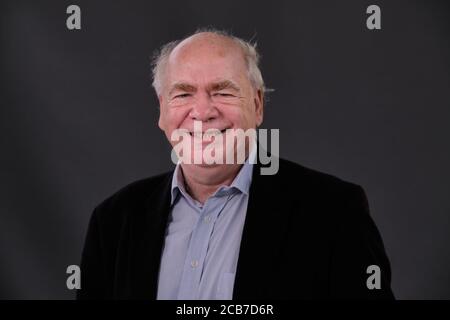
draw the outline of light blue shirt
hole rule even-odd
[[[194,199],[186,192],[180,164],[176,166],[172,180],[171,195],[172,209],[167,226],[159,276],[157,299],[167,299],[171,300],[182,299],[190,300],[199,299],[205,299],[212,300],[216,299],[231,300],[232,298],[240,245],[247,208],[253,168],[256,157],[256,148],[254,148],[231,185],[220,187],[203,205]]]

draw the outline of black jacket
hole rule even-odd
[[[260,175],[260,165],[254,166],[250,195],[239,255],[233,295],[234,299],[273,299],[394,298],[390,286],[391,270],[380,235],[370,216],[366,196],[361,187],[282,159],[280,159],[279,172],[275,175]],[[77,293],[77,299],[156,299],[158,275],[167,221],[170,210],[170,190],[173,171],[161,175],[132,183],[101,203],[92,214],[82,256],[81,271],[81,288]],[[369,276],[366,272],[369,265],[378,265],[381,270],[381,289],[368,289],[366,281]]]

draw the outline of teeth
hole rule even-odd
[[[223,135],[226,131],[226,129],[224,129],[220,131],[218,130],[212,130],[208,132],[190,132],[190,135],[197,139],[202,139],[202,137],[205,141],[206,139],[211,140],[211,138],[219,135]]]
[[[212,132],[209,132],[204,134],[204,138],[210,140],[211,140],[211,138],[219,135],[222,134],[220,131],[216,131]]]

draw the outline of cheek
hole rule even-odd
[[[226,118],[231,121],[235,127],[246,128],[250,128],[255,126],[256,120],[256,114],[254,110],[247,105],[245,106],[241,106],[232,110],[228,110]]]
[[[242,109],[237,106],[233,106],[228,105],[224,106],[219,106],[219,110],[220,116],[227,124],[227,125],[231,125],[237,127],[239,127],[239,125],[242,121]]]
[[[164,126],[164,130],[166,134],[169,139],[173,131],[178,128],[183,127],[183,124],[189,113],[185,110],[174,108],[170,109],[169,107],[165,112],[161,114],[162,119]]]
[[[165,120],[166,122],[168,127],[176,127],[182,122],[186,115],[186,113],[184,109],[173,107],[167,107],[165,114],[164,112]]]

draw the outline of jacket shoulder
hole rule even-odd
[[[154,192],[159,191],[170,184],[173,170],[158,175],[138,180],[131,183],[121,188],[105,199],[95,208],[94,213],[98,214],[100,219],[105,218],[104,215],[114,215],[124,211],[128,212],[137,210],[144,205],[145,202]]]
[[[310,168],[288,160],[280,158],[280,170],[279,168],[280,179],[313,191],[319,191],[322,193],[327,191],[334,192],[341,190],[356,190],[360,191],[363,189],[359,185],[342,179],[336,176]]]

